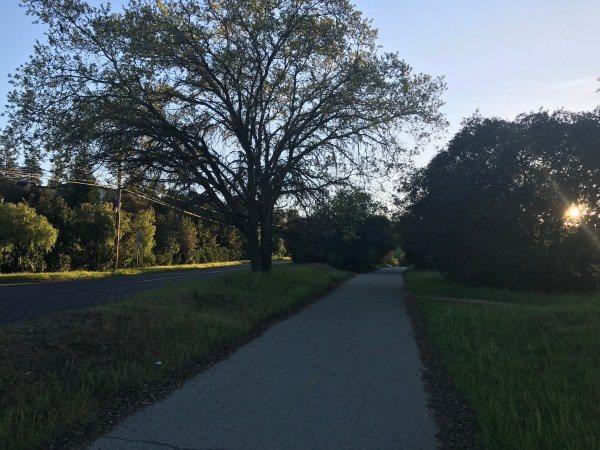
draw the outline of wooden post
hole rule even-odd
[[[121,169],[119,164],[119,167],[117,177],[117,190],[116,221],[116,225],[115,248],[115,254],[114,271],[118,270],[119,258],[120,234],[121,220],[121,198],[122,194],[121,181]]]

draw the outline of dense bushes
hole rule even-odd
[[[418,171],[404,188],[399,204],[402,208],[401,233],[408,258],[419,267],[438,269],[459,280],[510,288],[583,289],[595,288],[600,278],[600,180],[600,109],[592,113],[575,114],[562,111],[550,114],[544,112],[522,115],[512,122],[475,116],[467,120],[445,150],[436,155],[427,167]],[[579,206],[580,217],[565,218],[565,212],[572,206]]]
[[[323,262],[339,268],[355,270],[363,270],[381,262],[383,257],[394,247],[394,238],[390,221],[383,215],[378,214],[379,207],[366,192],[354,189],[339,192],[331,199],[320,204],[311,215],[305,218],[296,218],[289,230],[290,251],[295,262]]]
[[[100,194],[89,189],[64,190],[44,188],[38,188],[31,191],[21,190],[10,180],[0,178],[0,195],[5,192],[18,203],[0,203],[0,271],[5,272],[30,271],[107,270],[114,266],[116,227],[115,211],[111,197],[100,201]],[[245,250],[239,233],[231,228],[189,217],[175,210],[151,204],[137,199],[130,198],[125,200],[121,216],[119,267],[133,267],[157,264],[166,265],[185,263],[198,263],[241,259],[245,257]]]
[[[395,264],[398,260],[389,252],[396,247],[392,225],[389,219],[380,213],[380,206],[364,191],[355,189],[342,191],[331,198],[325,198],[309,217],[300,217],[296,211],[276,210],[274,216],[273,255],[280,257],[290,253],[297,262],[322,262],[345,269],[363,270],[380,263],[388,253],[387,261]],[[9,259],[9,255],[16,255],[14,247],[2,247],[2,272],[33,270],[65,271],[70,270],[109,270],[114,266],[116,223],[113,193],[100,193],[82,189],[66,194],[63,189],[39,187],[31,191],[16,192],[15,198],[21,201],[19,208],[26,208],[53,231],[51,246],[39,247],[19,264]],[[152,204],[139,198],[131,196],[124,199],[121,214],[119,267],[200,263],[241,259],[246,258],[246,246],[242,235],[236,229],[184,215],[178,210]],[[12,228],[19,228],[27,234],[27,228],[12,223],[6,227],[10,242]],[[4,191],[0,182],[0,194]]]
[[[58,232],[48,221],[45,217],[40,215],[25,203],[14,204],[6,203],[0,203],[0,266],[3,270],[18,271],[30,271],[34,272],[44,270],[46,266],[44,256],[50,252],[56,243]]]

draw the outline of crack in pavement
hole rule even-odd
[[[111,439],[116,440],[133,443],[150,444],[164,447],[175,450],[226,450],[223,448],[195,448],[179,447],[164,443],[155,441],[150,441],[130,439],[123,438],[111,436],[104,436],[103,439]]]

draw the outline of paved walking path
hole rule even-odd
[[[242,450],[295,449],[395,449],[434,449],[436,428],[431,413],[426,406],[427,397],[420,378],[421,366],[413,334],[401,297],[402,276],[398,269],[383,269],[373,273],[357,276],[319,301],[294,316],[271,327],[266,333],[202,374],[193,379],[166,399],[132,416],[110,433],[93,443],[92,450],[238,449]]]

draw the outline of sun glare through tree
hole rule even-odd
[[[566,226],[577,226],[581,225],[582,216],[584,215],[584,210],[582,206],[573,204],[565,211],[564,218]]]

